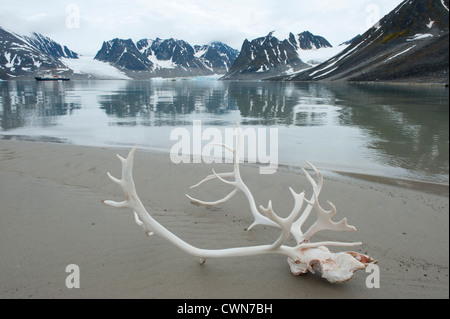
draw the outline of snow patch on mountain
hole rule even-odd
[[[154,55],[151,55],[147,56],[148,61],[149,60],[154,64],[154,68],[159,69],[174,69],[177,67],[175,63],[172,60],[172,58],[168,60],[158,60],[156,56]]]
[[[79,59],[75,59],[63,58],[61,60],[68,68],[72,69],[75,74],[85,74],[92,77],[104,79],[131,79],[119,70],[108,63],[107,63],[92,59],[94,57],[80,56]]]
[[[353,40],[351,45],[334,57],[310,69],[275,79],[280,80],[307,81],[323,80],[332,81],[416,82],[421,83],[448,83],[448,35],[449,31],[448,8],[448,0],[437,1],[433,0],[405,0],[362,35]]]
[[[407,41],[413,41],[427,38],[432,37],[433,37],[433,35],[428,33],[429,34],[424,34],[418,33],[420,34],[415,34],[415,35],[407,39]]]
[[[330,59],[344,50],[350,45],[348,44],[342,45],[325,48],[318,49],[312,50],[297,50],[299,56],[301,60],[311,65],[317,65],[326,61]]]
[[[400,52],[401,53],[398,53],[395,55],[389,58],[388,57],[388,61],[393,59],[409,51],[415,47],[417,45],[414,45],[410,47],[405,50]]]

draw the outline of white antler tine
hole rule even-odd
[[[108,177],[115,183],[119,185],[122,185],[122,180],[118,179],[110,174],[111,173],[107,172]]]
[[[136,211],[134,211],[134,215],[136,224],[144,229],[145,233],[148,237],[152,236],[154,233],[148,230],[146,226],[140,219]]]
[[[301,168],[304,173],[305,176],[312,185],[314,188],[318,186],[316,182],[304,168]]]
[[[129,158],[131,154],[132,159],[134,157],[135,153],[138,148],[138,144],[136,143],[132,149],[130,151],[128,156]]]
[[[304,200],[308,205],[313,206],[314,206],[314,205],[316,201],[314,200],[309,200],[305,198]]]
[[[294,198],[295,199],[305,195],[305,192],[304,191],[300,193],[296,193],[293,189],[294,188],[289,187],[289,189],[291,193]]]
[[[128,207],[128,201],[124,200],[126,201],[119,202],[108,200],[103,200],[102,202],[107,205],[118,208],[123,208]]]
[[[288,217],[287,219],[289,220],[291,224],[295,222],[293,221],[300,215],[305,199],[305,192],[302,192],[298,194],[291,188],[289,188],[294,198],[295,203],[292,211]]]
[[[272,202],[273,201],[269,200],[267,208],[266,208],[262,205],[259,206],[261,211],[262,211],[267,217],[271,210],[273,214],[272,203]]]
[[[144,224],[139,218],[138,214],[134,211],[133,214],[134,212],[135,221],[137,225],[142,227],[143,225],[144,227]]]
[[[336,207],[332,202],[328,201],[327,202],[328,204],[331,208],[331,210],[326,213],[329,213],[331,217],[332,216],[336,215],[337,211]]]
[[[127,157],[127,161],[128,159],[132,164],[134,161],[134,157],[136,152],[138,148],[138,144],[135,144],[135,145],[129,153]]]
[[[215,206],[223,203],[227,201],[235,195],[239,191],[238,189],[234,189],[233,191],[228,194],[228,195],[221,199],[213,202],[207,202],[196,199],[187,194],[185,194],[188,199],[192,201],[190,202],[204,206]]]
[[[234,181],[230,181],[226,180],[219,175],[221,174],[217,174],[214,169],[212,169],[213,173],[215,176],[217,178],[224,183],[227,184],[234,186],[236,185],[236,182]]]
[[[323,179],[323,175],[320,170],[317,169],[311,162],[307,161],[306,161],[310,167],[311,167],[318,177],[319,179]]]
[[[212,180],[217,178],[216,175],[212,174],[210,175],[209,175],[198,183],[190,187],[190,189],[196,188],[197,187],[208,181]],[[218,173],[217,175],[221,176],[222,177],[233,177],[234,175],[233,171],[228,173]]]
[[[125,163],[131,167],[132,167],[134,159],[134,156],[138,148],[138,144],[135,144],[134,146],[129,152],[126,159],[125,158]]]
[[[198,183],[194,185],[191,186],[190,189],[196,188],[197,187],[208,181],[217,178],[212,174],[210,175],[209,175]]]
[[[297,194],[290,186],[289,189],[294,198],[295,198]]]

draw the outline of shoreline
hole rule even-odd
[[[115,154],[126,155],[130,149],[121,147],[94,147],[55,143],[0,140],[0,217],[0,249],[2,256],[0,263],[0,298],[267,298],[271,299],[328,298],[449,298],[449,213],[449,197],[426,191],[322,172],[325,180],[320,200],[324,208],[328,209],[328,199],[337,206],[336,222],[344,217],[358,229],[355,233],[320,232],[313,240],[363,241],[363,246],[353,249],[377,259],[380,269],[381,285],[380,289],[370,289],[364,284],[368,274],[360,270],[349,282],[338,285],[329,284],[317,274],[292,276],[284,256],[275,255],[209,260],[203,265],[158,236],[147,237],[135,223],[131,211],[102,205],[101,200],[123,200],[123,193],[106,175],[107,170],[115,177],[120,177],[120,163]],[[138,195],[155,219],[179,237],[196,246],[210,249],[265,244],[270,243],[280,235],[275,229],[258,227],[248,232],[243,230],[252,222],[246,199],[238,194],[230,201],[214,208],[199,207],[190,203],[185,194],[206,200],[215,200],[229,193],[229,186],[216,181],[191,191],[190,187],[211,173],[212,167],[218,172],[229,172],[231,164],[172,164],[167,155],[146,150],[138,150],[135,157],[134,174]],[[301,171],[281,169],[274,175],[259,175],[255,165],[241,165],[241,172],[257,203],[265,206],[270,198],[279,216],[285,216],[292,208],[293,200],[288,188],[311,195],[311,186]],[[80,267],[81,288],[69,290],[65,285],[67,274],[65,269],[71,263]]]
[[[449,184],[429,182],[428,181],[408,180],[404,179],[373,175],[345,172],[333,171],[337,174],[348,177],[365,181],[382,184],[400,187],[429,193],[444,196],[449,196]]]
[[[180,77],[153,77],[140,79],[138,78],[124,78],[88,77],[84,78],[84,74],[78,74],[70,81],[87,81],[91,80],[98,81],[110,81],[114,80],[133,81],[140,81],[163,80],[171,81],[175,79],[185,80],[192,79],[199,77],[210,77],[215,80],[220,81],[235,82],[258,82],[262,81],[267,82],[282,82],[305,83],[325,83],[348,84],[365,84],[370,85],[417,86],[429,87],[446,88],[448,89],[449,85],[448,81],[410,81],[406,80],[390,81],[352,81],[338,80],[330,81],[326,80],[316,81],[304,81],[282,80],[278,79],[279,77],[275,77],[259,79],[222,79],[223,74],[204,75]],[[27,76],[16,78],[0,79],[0,81],[36,81],[34,76]]]
[[[303,83],[316,83],[355,84],[380,85],[390,86],[388,85],[397,86],[415,86],[445,88],[449,88],[448,78],[447,81],[414,81],[406,79],[387,81],[361,81],[339,80],[320,80],[316,81],[312,80],[296,80],[286,79],[286,75],[280,75],[280,76],[265,78],[258,81],[271,82],[280,82]],[[226,81],[252,81],[252,80],[228,80]],[[253,80],[254,82],[258,80]]]
[[[329,169],[320,169],[335,175],[340,176],[343,178],[351,178],[365,181],[369,181],[389,185],[397,186],[427,192],[444,196],[449,194],[449,184],[430,181],[409,179],[379,175],[367,174]],[[44,136],[35,136],[37,137],[22,135],[0,135],[0,141],[5,140],[18,141],[22,141],[34,143],[48,143],[63,144],[75,146],[99,148],[112,149],[121,149],[128,150],[132,148],[132,146],[109,145],[100,145],[96,146],[90,145],[83,145],[73,144],[68,141],[67,140]],[[303,166],[298,165],[278,163],[277,170],[300,171]],[[148,148],[144,148],[140,151],[168,156],[170,152]],[[245,162],[240,165],[258,168],[265,164],[257,163],[247,163]],[[201,163],[201,165],[206,165],[205,163]]]

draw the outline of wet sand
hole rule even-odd
[[[106,171],[119,178],[121,166],[114,153],[126,156],[129,149],[96,148],[53,143],[0,140],[0,298],[288,298],[449,298],[449,207],[448,186],[434,186],[420,183],[411,188],[400,182],[387,182],[324,172],[325,182],[320,198],[323,206],[328,209],[326,201],[332,201],[337,207],[336,221],[345,217],[358,231],[350,233],[323,232],[313,236],[313,240],[363,241],[363,246],[350,249],[369,255],[377,260],[380,271],[380,288],[366,288],[366,279],[369,274],[362,271],[357,272],[351,281],[337,285],[331,284],[320,277],[320,273],[297,276],[291,275],[285,256],[274,255],[208,260],[202,265],[194,258],[157,236],[147,237],[135,223],[131,210],[112,208],[101,203],[102,199],[123,200],[122,190],[108,179]],[[186,241],[201,248],[225,248],[273,243],[280,234],[274,229],[259,226],[248,232],[243,230],[253,222],[246,200],[242,194],[215,208],[200,207],[190,203],[185,194],[206,200],[220,199],[230,191],[228,186],[215,181],[193,190],[189,188],[211,173],[212,167],[218,172],[230,171],[230,165],[214,164],[172,164],[168,154],[138,150],[135,160],[134,173],[137,191],[144,204],[156,220]],[[257,167],[241,165],[242,176],[253,193],[257,204],[266,206],[270,198],[276,213],[286,217],[294,205],[288,186],[298,192],[305,190],[308,198],[311,194],[311,187],[300,169],[280,169],[275,175],[259,175]],[[68,289],[65,284],[68,264],[77,264],[80,270],[80,288]]]

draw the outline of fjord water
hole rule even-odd
[[[276,128],[278,132],[278,160],[280,164],[297,167],[306,166],[307,159],[321,169],[448,184],[449,178],[449,89],[438,87],[395,85],[270,82],[230,82],[207,78],[170,80],[132,81],[121,80],[50,82],[18,81],[0,81],[0,114],[2,139],[41,140],[85,145],[130,147],[137,143],[143,148],[169,152],[176,142],[169,137],[175,128],[185,128],[192,132],[193,120],[201,120],[202,129],[217,128],[222,132],[227,128],[233,128],[235,119],[244,128]]]

